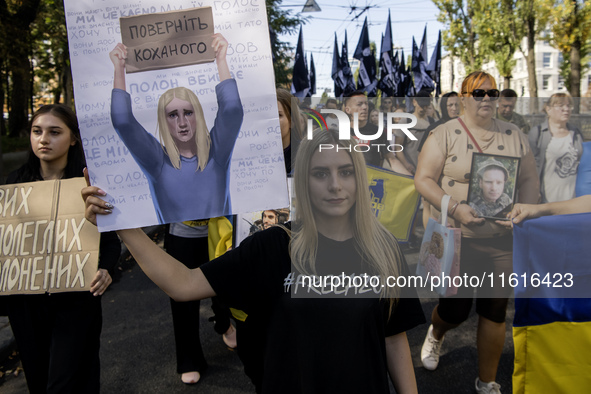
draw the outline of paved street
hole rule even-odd
[[[201,336],[209,368],[199,384],[192,386],[183,385],[176,371],[172,325],[168,297],[160,290],[134,264],[123,272],[119,282],[112,285],[103,298],[103,310],[104,318],[101,353],[102,373],[102,393],[182,393],[193,392],[218,394],[254,393],[253,387],[242,371],[242,366],[236,354],[226,348],[220,336],[213,331],[213,324],[206,320],[212,315],[209,300],[202,302],[201,312]],[[458,329],[448,333],[443,346],[443,354],[438,370],[431,372],[422,368],[420,360],[420,349],[428,326],[424,325],[416,328],[408,333],[420,393],[474,393],[474,381],[477,372],[476,335],[476,316],[474,312],[468,321]],[[498,378],[504,393],[511,393],[511,376],[513,368],[513,354],[510,324],[507,324],[506,342],[499,369]],[[0,394],[16,394],[27,393],[23,373],[17,377],[9,376],[0,388]],[[436,301],[421,293],[423,307],[428,319]],[[406,253],[412,273],[415,268],[417,253]],[[513,316],[513,303],[511,303],[508,319],[509,323]]]

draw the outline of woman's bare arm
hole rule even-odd
[[[517,185],[518,195],[518,200],[520,203],[535,204],[540,201],[540,185],[539,178],[537,173],[535,160],[531,151],[529,151],[526,156],[522,159],[519,177],[519,181]]]
[[[168,295],[176,301],[180,302],[194,300],[198,300],[212,297],[216,295],[200,268],[190,269],[168,254],[159,247],[146,235],[142,229],[117,230],[118,235],[128,248],[131,253],[146,275]]]
[[[216,295],[201,269],[190,269],[166,253],[147,236],[142,229],[127,229],[117,231],[119,236],[147,276],[172,298],[177,301],[197,300],[212,297]],[[106,193],[96,186],[87,186],[81,190],[82,197],[86,205],[85,216],[88,221],[96,225],[96,214],[111,214],[113,206],[99,197],[106,196]],[[85,168],[85,177],[89,185],[88,173]]]
[[[386,337],[386,351],[388,370],[391,379],[397,393],[418,393],[412,360],[407,338],[406,332],[395,335]]]
[[[591,195],[585,195],[573,199],[559,202],[555,202],[536,205],[528,204],[516,204],[511,213],[512,223],[519,223],[524,220],[544,216],[583,213],[591,212]]]

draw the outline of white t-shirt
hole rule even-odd
[[[575,189],[577,169],[579,162],[576,149],[573,145],[573,132],[571,131],[567,136],[559,138],[553,137],[548,145],[545,155],[544,180],[544,190],[546,202],[553,202],[569,200],[575,197]]]

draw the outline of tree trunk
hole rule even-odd
[[[2,108],[2,120],[0,123],[0,135],[5,136],[7,131],[6,128],[6,121],[4,117],[5,99],[5,95],[6,93],[4,89],[5,73],[5,65],[3,61],[1,61],[0,68],[0,108]],[[5,107],[8,108],[8,106]],[[1,151],[1,146],[0,149]]]
[[[14,138],[27,129],[28,118],[28,107],[31,88],[30,41],[31,36],[30,25],[34,21],[38,11],[40,0],[21,0],[17,9],[14,5],[10,11],[5,0],[0,3],[0,24],[4,36],[9,38],[2,41],[3,50],[7,55],[8,69],[12,86],[10,99],[11,107],[9,119],[9,135]]]
[[[72,74],[70,64],[65,64],[63,72],[64,76],[64,90],[63,94],[64,100],[64,104],[70,107],[74,110],[75,108],[74,97],[73,90],[74,92]]]
[[[581,77],[580,73],[581,69],[581,64],[580,53],[581,43],[579,39],[576,39],[571,48],[570,53],[570,93],[573,98],[575,102],[575,106],[574,113],[579,113],[579,106],[581,94]]]
[[[537,105],[537,100],[534,99],[538,97],[537,79],[536,76],[536,67],[535,44],[536,39],[535,22],[535,16],[531,15],[526,19],[527,29],[527,65],[529,84],[530,108],[530,113],[538,113],[539,109]]]
[[[26,48],[20,56],[13,54],[10,65],[10,69],[12,84],[12,91],[11,100],[12,106],[9,119],[9,132],[10,137],[15,138],[26,133],[28,118],[28,107],[30,87],[30,65],[28,55]]]
[[[512,76],[504,76],[504,84],[503,89],[510,89],[511,87],[510,83],[511,77]]]

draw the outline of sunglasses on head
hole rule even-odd
[[[474,89],[471,94],[473,98],[477,101],[482,101],[482,100],[487,94],[491,101],[493,101],[498,100],[500,93],[498,89],[483,90],[485,89]]]

